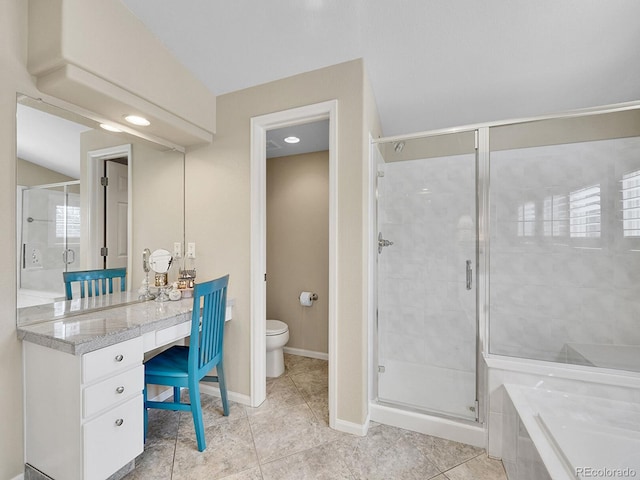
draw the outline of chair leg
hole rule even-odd
[[[199,383],[197,379],[191,380],[190,378],[189,387],[189,391],[192,415],[196,434],[198,449],[201,452],[206,449],[206,441],[203,422],[199,387]]]
[[[175,403],[180,403],[180,394],[181,390],[180,387],[173,387],[173,398]]]
[[[221,398],[223,406],[223,412],[224,416],[229,416],[229,410],[227,396],[227,392],[222,358],[216,368],[218,379],[219,389],[221,394]]]

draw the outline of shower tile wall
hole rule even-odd
[[[491,157],[490,321],[491,353],[554,361],[568,361],[568,343],[592,344],[640,345],[640,197],[640,169],[640,137],[492,152]]]
[[[475,260],[475,162],[473,154],[449,157],[386,163],[383,167],[385,175],[379,179],[378,188],[379,206],[378,227],[384,238],[395,242],[379,255],[379,357],[382,363],[387,363],[387,375],[391,374],[389,364],[397,365],[393,370],[412,371],[423,368],[442,371],[442,376],[450,378],[460,372],[475,372],[475,293],[465,289],[465,263],[467,259]],[[414,380],[404,382],[407,389],[420,389]],[[470,375],[470,390],[474,391],[473,375]],[[383,392],[385,379],[381,379],[381,393]],[[420,383],[429,383],[422,375]]]

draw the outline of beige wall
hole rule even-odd
[[[338,132],[337,137],[337,238],[338,283],[337,314],[337,419],[362,425],[367,415],[367,281],[365,219],[367,212],[368,134],[370,126],[377,122],[372,94],[364,89],[365,79],[362,60],[355,60],[217,97],[217,134],[212,145],[187,151],[186,160],[186,242],[197,242],[199,277],[208,278],[230,273],[229,296],[236,299],[233,320],[227,324],[225,334],[225,366],[230,391],[250,395],[250,360],[251,356],[250,287],[250,121],[252,117],[334,99],[338,100],[337,117]]]
[[[21,344],[16,337],[16,284],[15,269],[16,261],[15,228],[5,228],[0,237],[0,248],[5,252],[14,252],[5,257],[3,270],[5,274],[0,276],[0,386],[0,426],[0,479],[12,479],[23,471],[23,445]],[[0,211],[0,224],[7,226],[15,226],[16,186],[16,160],[15,141],[16,119],[16,91],[37,96],[30,78],[25,69],[26,55],[26,2],[14,0],[0,2],[0,86],[0,167],[3,173],[0,177],[0,203],[3,207]]]
[[[184,176],[184,157],[182,153],[173,151],[162,151],[146,142],[128,140],[97,129],[81,133],[81,158],[86,159],[89,151],[130,144],[132,145],[132,166],[129,180],[132,184],[132,253],[132,271],[128,273],[128,290],[137,290],[144,276],[142,268],[142,252],[145,247],[152,251],[162,248],[173,252],[173,242],[183,242],[184,216],[183,180]],[[94,268],[98,265],[92,265],[87,246],[89,241],[87,232],[83,237],[81,264],[83,268]],[[83,226],[87,224],[89,200],[86,187],[82,199],[82,218]],[[81,174],[83,185],[91,181],[88,177],[86,161],[81,163]],[[176,280],[178,269],[174,266],[170,273],[170,280]]]
[[[290,337],[287,347],[324,353],[328,353],[328,318],[329,218],[329,151],[267,159],[267,318],[283,320],[289,327]],[[301,291],[311,291],[318,294],[318,300],[310,307],[301,306],[298,298]]]
[[[26,186],[33,186],[77,180],[73,178],[46,168],[28,161],[21,159],[17,159],[17,173],[16,177],[17,185]]]

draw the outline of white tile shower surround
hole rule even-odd
[[[567,360],[566,343],[640,345],[640,237],[623,236],[622,201],[622,176],[640,170],[640,137],[619,139],[495,152],[491,154],[491,178],[490,311],[491,353],[563,362]],[[595,184],[600,186],[600,238],[572,238],[565,232],[569,221],[567,208],[562,206],[562,197]],[[555,197],[556,215],[552,216],[553,208],[545,210],[545,201]],[[523,211],[518,209],[529,203],[528,216],[522,217]],[[558,235],[549,235],[555,228]]]
[[[220,399],[203,395],[203,402],[207,448],[204,452],[197,452],[191,414],[156,410],[150,410],[150,431],[144,453],[136,460],[136,469],[124,479],[165,480],[173,479],[284,480],[316,479],[445,480],[507,480],[501,461],[489,459],[484,450],[467,445],[384,425],[373,424],[364,438],[328,429],[327,361],[285,354],[286,371],[283,376],[267,381],[267,401],[258,408],[250,408],[231,402],[229,417],[223,417]]]
[[[474,415],[469,410],[475,399],[475,290],[465,290],[465,263],[467,259],[475,260],[475,162],[473,154],[388,163],[380,167],[386,173],[378,181],[379,231],[395,244],[384,249],[378,260],[379,362],[387,370],[379,376],[379,393],[381,399],[470,418]],[[439,395],[433,395],[434,385]],[[427,378],[426,382],[414,381]]]

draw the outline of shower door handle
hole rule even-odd
[[[379,255],[381,253],[383,248],[386,247],[393,245],[393,242],[388,240],[384,239],[381,232],[379,232],[378,239],[378,251]]]
[[[473,276],[472,261],[467,259],[466,264],[466,289],[471,291],[472,287],[472,280]]]

